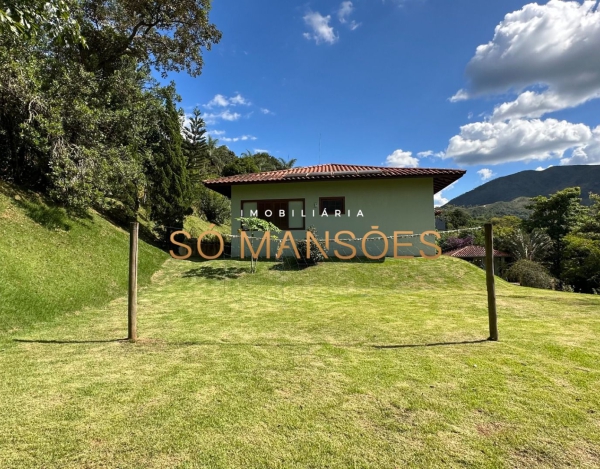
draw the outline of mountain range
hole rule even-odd
[[[454,206],[471,207],[480,206],[502,202],[511,202],[516,199],[525,197],[529,198],[541,195],[547,196],[565,188],[577,186],[581,188],[582,199],[584,204],[590,204],[589,192],[600,193],[600,165],[577,165],[575,166],[559,166],[551,167],[541,171],[527,170],[492,180],[449,201],[445,206]]]

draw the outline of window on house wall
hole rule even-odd
[[[330,217],[331,216],[336,214],[336,209],[341,215],[345,215],[345,197],[321,197],[319,200],[319,214],[322,214],[325,209]]]
[[[269,221],[282,230],[304,229],[304,217],[301,216],[304,209],[304,199],[269,199],[265,200],[242,201],[243,217],[250,217],[255,216],[261,219]]]

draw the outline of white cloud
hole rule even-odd
[[[240,105],[250,105],[251,103],[239,93],[234,96],[229,98],[225,96],[220,94],[216,94],[204,107],[211,109],[215,107],[224,107]]]
[[[514,118],[529,117],[533,118],[540,117],[547,113],[553,112],[558,110],[577,106],[593,98],[600,96],[600,94],[577,96],[573,94],[567,95],[561,95],[555,91],[550,90],[540,93],[532,91],[526,91],[520,94],[514,101],[508,102],[495,106],[491,119],[493,121],[504,120]]]
[[[428,151],[419,152],[418,151],[417,156],[422,158],[425,157],[435,156],[436,157],[442,157],[442,159],[445,155],[444,152],[434,152],[431,150],[426,150]]]
[[[254,151],[254,153],[269,153],[269,150],[265,149],[256,148],[252,151]]]
[[[348,18],[353,11],[354,10],[353,3],[350,1],[343,1],[341,4],[337,13],[339,21],[342,23],[346,23]]]
[[[260,109],[261,113],[268,115],[269,114],[275,114],[272,111],[266,108],[262,108]]]
[[[450,200],[447,198],[443,197],[443,191],[441,191],[434,195],[434,206],[437,207],[445,205]]]
[[[206,132],[209,135],[217,137],[224,135],[226,132],[222,130],[210,130]]]
[[[228,99],[224,96],[220,94],[216,94],[211,101],[204,106],[210,108],[217,106],[221,107],[225,107],[229,105],[229,103]]]
[[[569,158],[563,158],[559,161],[561,165],[596,165],[600,164],[600,126],[599,126],[592,130],[592,139],[588,144],[575,148]]]
[[[354,7],[352,1],[343,1],[340,5],[339,10],[338,8],[337,14],[339,22],[343,24],[347,24],[349,29],[353,31],[357,29],[361,25],[354,20],[349,22],[349,17],[352,13],[354,11]]]
[[[220,138],[221,141],[228,142],[233,142],[244,141],[253,140],[251,141],[257,140],[257,137],[250,135],[243,135],[239,137],[224,137]]]
[[[386,165],[392,167],[406,167],[413,168],[418,167],[419,161],[417,158],[412,156],[412,152],[408,151],[404,151],[399,149],[387,156],[386,161]]]
[[[455,183],[452,183],[441,191],[434,195],[434,206],[436,207],[444,205],[448,203],[449,199],[443,196],[443,192],[447,192],[455,188]]]
[[[595,147],[587,148],[592,139],[592,130],[584,124],[575,124],[554,119],[538,120],[514,119],[507,122],[479,122],[467,124],[460,128],[460,134],[451,138],[444,158],[453,158],[456,163],[463,164],[497,164],[512,161],[519,161],[542,160],[563,157],[565,151],[571,148],[581,147],[587,149],[593,159],[596,154]],[[575,164],[571,162],[563,164]]]
[[[485,181],[491,179],[494,175],[494,174],[491,169],[485,168],[478,170],[477,172],[480,176],[482,181]]]
[[[451,97],[448,99],[452,102],[457,102],[469,99],[469,95],[465,90],[461,89]]]
[[[234,121],[238,120],[241,116],[241,114],[234,112],[232,112],[227,109],[223,110],[223,111],[215,113],[207,113],[202,116],[206,124],[214,124],[220,120],[230,121]]]
[[[240,118],[242,116],[238,113],[228,111],[230,110],[225,110],[220,114],[220,118],[221,118],[228,121],[234,121]]]
[[[450,100],[455,101],[493,93],[514,93],[519,94],[514,101],[504,103],[496,107],[492,116],[492,121],[498,121],[523,117],[536,118],[558,110],[573,107],[600,96],[600,9],[596,8],[596,0],[574,1],[551,0],[546,4],[529,3],[521,9],[508,14],[497,26],[492,41],[478,47],[466,70],[470,85],[467,90],[459,90]]]
[[[245,99],[242,95],[239,93],[229,99],[229,103],[232,105],[250,105],[251,103]]]
[[[318,12],[314,12],[310,11],[303,18],[307,26],[308,26],[312,29],[312,33],[304,33],[303,36],[308,39],[314,39],[317,44],[326,43],[333,44],[339,39],[332,26],[328,25],[331,19],[330,15],[323,16]]]
[[[552,165],[550,165],[545,168],[541,166],[539,166],[534,170],[537,171],[543,171],[549,168],[554,166]]]

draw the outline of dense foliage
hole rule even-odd
[[[508,280],[517,282],[522,286],[546,289],[552,289],[554,286],[554,279],[541,264],[525,259],[521,259],[516,262],[507,270],[506,275]]]
[[[192,211],[212,222],[223,223],[229,218],[230,211],[228,199],[204,189],[201,181],[211,177],[282,168],[289,163],[263,153],[246,155],[242,158],[208,135],[199,108],[187,120],[177,104],[179,100],[174,84],[162,87],[152,76],[153,69],[163,75],[169,72],[185,71],[193,76],[199,75],[203,67],[202,53],[220,40],[221,34],[209,20],[210,0],[185,0],[172,3],[161,0],[109,0],[104,2],[67,0],[27,1],[0,0],[0,157],[0,179],[37,191],[71,212],[82,212],[91,207],[123,222],[135,219],[142,209],[156,225],[156,233],[166,235],[168,227],[181,227],[184,216]]]
[[[448,207],[443,210],[443,216],[449,228],[460,231],[444,236],[439,241],[444,252],[471,244],[483,245],[482,230],[469,230],[490,221],[493,226],[495,248],[509,253],[515,263],[504,273],[510,281],[518,281],[524,285],[542,288],[556,288],[568,291],[591,293],[600,293],[600,195],[590,193],[587,200],[592,204],[585,204],[579,186],[561,190],[547,197],[541,196],[531,198],[527,208],[530,214],[525,220],[514,216],[492,217],[473,217],[469,211],[462,208]]]
[[[327,253],[325,242],[319,238],[318,232],[314,226],[310,226],[307,231],[313,234],[314,239],[311,239],[309,251],[309,255],[307,257],[307,242],[306,237],[299,240],[296,243],[301,262],[307,265],[314,265],[325,260],[323,253]]]

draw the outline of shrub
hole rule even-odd
[[[521,259],[514,263],[506,272],[506,276],[509,281],[517,281],[522,286],[544,289],[553,289],[555,284],[555,280],[548,272],[544,266],[536,262],[525,259]]]
[[[464,238],[456,237],[449,237],[440,240],[440,245],[443,251],[448,251],[461,248],[472,245],[474,239],[472,235],[468,235]]]
[[[214,223],[218,225],[229,224],[231,215],[231,203],[227,198],[211,190],[205,190],[201,196],[199,210],[210,223]]]
[[[298,251],[300,255],[300,261],[302,261],[309,265],[314,265],[324,260],[324,257],[321,251],[315,242],[311,240],[310,249],[310,256],[306,258],[307,245],[306,238],[305,238],[296,242]],[[315,227],[311,225],[308,229],[318,241],[318,245],[326,252],[325,246],[324,242],[319,240],[317,231]]]

